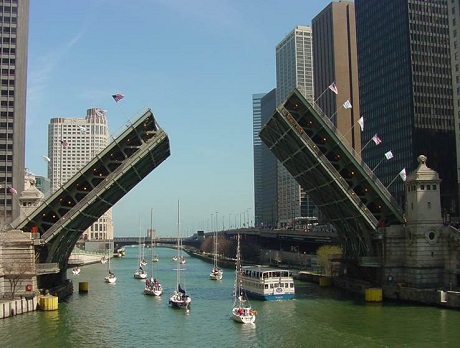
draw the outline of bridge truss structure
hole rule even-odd
[[[262,140],[315,203],[322,213],[337,229],[339,240],[343,249],[343,258],[349,263],[366,267],[378,267],[381,259],[381,245],[378,241],[381,236],[378,232],[379,227],[404,223],[403,213],[394,198],[361,158],[359,153],[354,150],[318,106],[307,101],[296,88],[287,100],[277,107],[275,112],[259,133]]]
[[[39,281],[44,287],[57,286],[65,280],[69,257],[77,241],[83,232],[166,159],[170,156],[170,146],[168,136],[156,121],[151,109],[147,109],[134,123],[129,123],[124,131],[67,182],[56,191],[32,213],[23,219],[12,223],[12,228],[39,234],[40,243],[35,247],[37,263],[56,263],[60,271],[56,274],[49,274],[41,276]]]

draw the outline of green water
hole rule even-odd
[[[160,298],[143,295],[144,282],[132,278],[137,266],[138,248],[127,248],[127,256],[122,259],[113,259],[112,264],[119,281],[114,285],[103,282],[107,265],[97,264],[83,267],[79,276],[68,274],[74,283],[75,292],[68,302],[60,303],[57,311],[44,312],[40,311],[0,320],[0,347],[7,347],[198,347],[374,347],[460,347],[460,311],[393,303],[367,304],[359,297],[330,288],[321,288],[314,284],[296,282],[297,295],[295,300],[272,302],[251,301],[252,305],[259,312],[255,325],[241,325],[230,319],[234,270],[225,268],[223,281],[210,281],[209,275],[212,265],[187,256],[185,276],[185,286],[192,297],[192,304],[189,312],[169,307],[168,300],[175,284],[175,263],[170,260],[176,251],[169,249],[157,249],[160,259],[156,265],[156,276],[162,283],[166,293]],[[78,282],[88,282],[89,293],[78,294]]]

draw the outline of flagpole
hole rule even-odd
[[[339,110],[338,108],[335,113],[332,114],[329,118],[330,122],[332,119],[338,112],[343,106],[343,104],[340,108],[339,106]]]
[[[318,99],[317,97],[314,101],[315,105],[316,103],[322,96],[323,95],[326,93],[329,88],[328,86],[318,97]]]
[[[391,185],[397,178],[399,176],[400,176],[399,172],[392,180],[386,188],[388,189]]]
[[[372,137],[361,149],[359,152],[359,155],[366,147],[367,146],[368,146],[371,141],[373,141]]]
[[[380,164],[385,160],[385,158],[381,160],[376,166],[376,168],[375,166],[372,170],[372,172],[376,172],[375,171]]]

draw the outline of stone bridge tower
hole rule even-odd
[[[434,288],[442,286],[445,266],[445,245],[447,229],[443,225],[441,210],[440,191],[441,180],[437,172],[426,166],[427,157],[421,154],[418,158],[419,164],[415,171],[409,174],[405,182],[406,208],[405,247],[404,255],[405,261],[405,273],[404,277],[407,283],[416,288]]]

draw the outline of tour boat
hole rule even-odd
[[[180,216],[179,201],[177,211],[178,211],[177,234],[177,245],[176,268],[176,287],[172,295],[170,296],[169,303],[172,307],[177,308],[183,309],[184,308],[188,310],[191,303],[191,298],[184,288],[181,285],[181,271],[185,270],[181,268],[181,260],[183,259],[181,255],[182,245],[181,246],[180,223]]]
[[[291,271],[286,269],[271,268],[263,266],[243,266],[241,274],[241,285],[244,291],[247,295],[249,297],[261,300],[281,300],[294,298],[295,292],[294,282]]]
[[[245,294],[241,287],[241,272],[240,249],[240,236],[238,233],[237,238],[237,251],[235,275],[235,280],[233,294],[234,299],[233,303],[232,314],[232,319],[237,322],[247,324],[254,323],[256,318],[256,311],[252,309],[251,304],[250,306],[249,301],[245,296]]]

